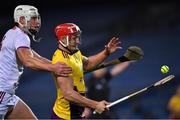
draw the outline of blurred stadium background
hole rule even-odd
[[[50,59],[57,46],[54,34],[54,27],[58,24],[66,22],[72,22],[78,25],[82,31],[82,44],[80,47],[83,52],[86,56],[92,55],[103,49],[108,40],[113,36],[121,37],[120,38],[122,42],[123,49],[114,54],[107,59],[112,59],[123,54],[127,48],[132,45],[136,45],[142,48],[145,54],[144,59],[132,65],[125,71],[110,82],[111,92],[110,100],[113,101],[143,88],[157,81],[166,76],[160,73],[160,68],[164,63],[170,67],[170,72],[167,74],[173,74],[176,76],[174,80],[163,86],[146,92],[113,107],[111,108],[119,114],[116,118],[123,119],[129,119],[133,118],[137,119],[150,118],[158,118],[165,119],[169,117],[169,113],[167,109],[167,103],[170,98],[175,92],[176,88],[180,83],[180,57],[179,53],[180,49],[180,24],[179,3],[173,1],[169,2],[149,2],[121,1],[117,2],[111,1],[112,2],[78,1],[65,0],[57,1],[28,1],[18,0],[16,1],[6,0],[0,8],[0,37],[2,38],[3,34],[10,28],[12,27],[13,21],[13,11],[16,6],[20,4],[28,4],[36,6],[39,10],[42,21],[42,27],[39,36],[43,38],[40,43],[32,43],[32,48],[41,55],[49,59]],[[34,71],[26,68],[22,77],[17,93],[32,109],[38,118],[49,118],[56,95],[54,84],[51,73],[40,71]],[[92,75],[89,74],[84,77],[87,78]]]

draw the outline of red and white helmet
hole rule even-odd
[[[65,47],[68,47],[71,39],[73,34],[74,35],[75,35],[80,37],[81,31],[79,27],[75,24],[71,23],[63,23],[65,24],[61,24],[57,26],[56,26],[55,30],[55,34],[59,43]],[[65,44],[61,41],[66,40],[66,44]]]

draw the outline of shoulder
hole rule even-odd
[[[65,52],[60,49],[58,49],[54,52],[53,57],[54,58],[60,57],[67,58],[68,57],[68,53]]]
[[[5,35],[7,38],[12,40],[16,42],[19,41],[17,42],[24,40],[22,41],[27,41],[29,44],[30,40],[30,39],[28,35],[21,30],[19,29],[21,28],[15,27],[13,28],[8,30]]]
[[[81,56],[83,56],[80,50],[79,50],[75,53]]]
[[[85,60],[89,59],[88,58],[82,54],[80,50],[78,50],[75,54],[81,58],[81,60],[87,59]]]
[[[57,49],[54,53],[52,59],[52,63],[61,62],[63,61],[64,62],[67,56],[67,54],[65,54],[65,52],[59,49]]]
[[[30,40],[30,39],[28,35],[18,28],[17,27],[14,31],[16,34],[16,38],[27,39],[29,42]]]

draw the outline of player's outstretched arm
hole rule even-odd
[[[55,64],[51,64],[51,62],[49,62],[43,59],[43,60],[38,58],[37,56],[39,55],[35,54],[35,57],[31,49],[27,48],[18,48],[17,51],[17,55],[19,59],[23,65],[32,69],[39,70],[43,70],[47,71],[54,72],[58,75],[64,76],[68,76],[66,75],[72,72],[72,69],[65,64],[63,63],[59,63],[59,62]]]
[[[84,58],[83,60],[84,66],[84,70],[88,70],[93,68],[105,60],[108,56],[116,51],[116,50],[121,49],[120,45],[121,41],[120,43],[119,38],[113,37],[109,42],[106,46],[105,44],[105,49],[97,54],[89,57],[88,58]]]

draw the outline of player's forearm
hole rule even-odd
[[[88,61],[85,67],[83,68],[86,70],[92,69],[93,68],[105,60],[109,55],[106,50],[103,50],[103,51],[95,55],[88,57]]]
[[[51,62],[44,61],[35,57],[33,57],[26,59],[26,61],[24,63],[25,66],[30,68],[33,69],[38,70],[53,71],[53,64],[52,66]]]
[[[51,64],[51,61],[41,56],[33,50],[32,50],[34,57],[35,57],[41,60],[46,63]]]
[[[85,97],[80,95],[78,92],[74,91],[68,91],[70,92],[66,92],[64,95],[65,99],[67,99],[69,101],[77,103],[83,106],[89,107],[95,109],[98,103],[97,101],[91,100]]]
[[[40,56],[39,59],[48,64],[49,64],[53,63],[49,60],[45,58]]]
[[[46,60],[42,60],[40,55],[39,55],[34,51],[30,49],[26,48],[18,48],[17,50],[17,54],[19,59],[22,63],[23,65],[32,69],[39,70],[53,71],[55,69],[54,66],[55,65],[50,64],[52,63]]]

